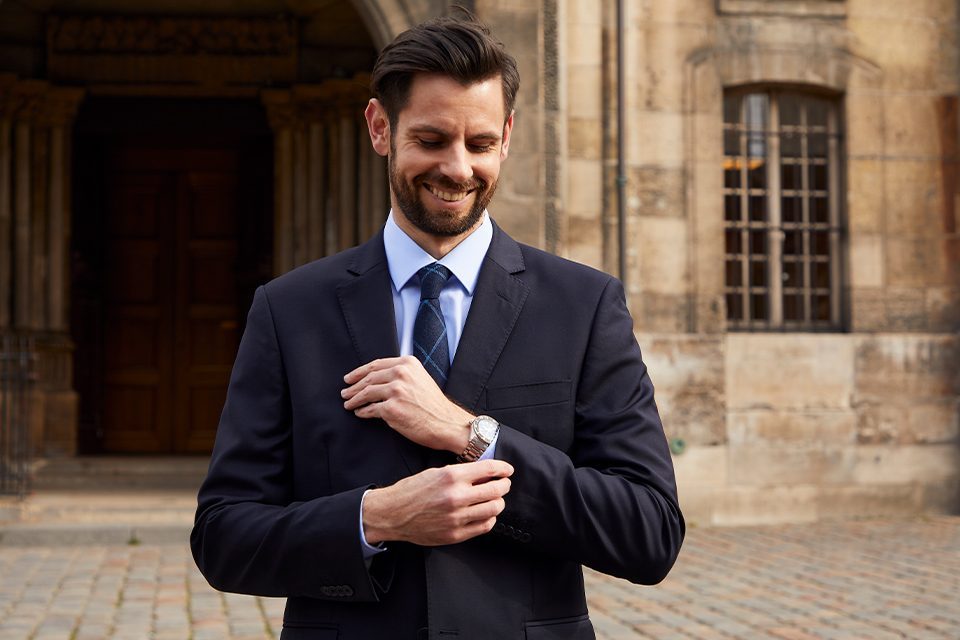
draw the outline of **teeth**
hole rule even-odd
[[[428,190],[435,196],[442,200],[449,202],[454,202],[459,201],[465,198],[469,192],[448,192],[439,190],[429,185],[426,185]]]

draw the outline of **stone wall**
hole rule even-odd
[[[668,438],[674,441],[682,502],[691,521],[706,524],[799,521],[827,518],[960,510],[960,237],[957,231],[958,82],[957,5],[944,0],[904,3],[897,0],[630,0],[626,1],[627,289],[638,335],[652,373]],[[839,96],[843,124],[842,215],[846,228],[841,256],[843,325],[833,333],[736,333],[725,330],[722,192],[722,101],[724,89],[748,85],[806,87]],[[507,186],[493,205],[498,220],[524,240],[616,274],[616,3],[578,0],[508,3],[478,1],[478,9],[522,61],[523,84],[514,145],[503,176]]]

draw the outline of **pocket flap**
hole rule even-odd
[[[569,401],[571,397],[571,381],[561,381],[536,383],[494,388],[487,388],[486,393],[486,407],[491,410],[533,406],[565,402]]]

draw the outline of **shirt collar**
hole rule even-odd
[[[384,230],[383,239],[389,270],[394,287],[398,293],[421,268],[436,261],[409,237],[396,223],[391,209]],[[480,226],[439,261],[450,270],[464,288],[468,295],[472,296],[483,260],[491,242],[493,233],[492,224],[485,210]]]

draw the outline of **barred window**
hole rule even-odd
[[[780,330],[835,330],[841,326],[840,245],[840,121],[837,102],[821,96],[787,91],[742,91],[728,91],[724,98],[724,170],[725,284],[727,323],[730,329]]]

